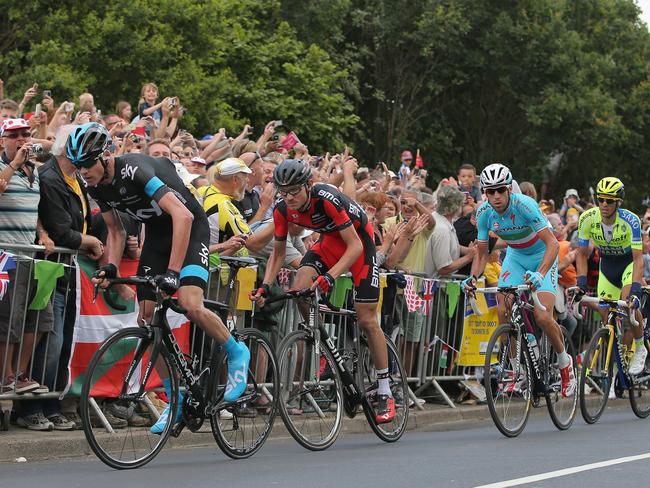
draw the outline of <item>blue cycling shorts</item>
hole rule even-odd
[[[498,284],[499,287],[506,286],[515,286],[525,284],[524,276],[527,271],[536,271],[543,259],[545,249],[541,249],[538,253],[531,255],[521,253],[513,248],[508,248],[502,265],[502,269]],[[536,291],[549,292],[555,295],[558,288],[558,263],[557,256],[552,266],[546,274],[542,283],[542,287]]]

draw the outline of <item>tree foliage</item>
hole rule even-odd
[[[630,193],[635,200],[648,190],[647,164],[650,139],[650,37],[633,0],[253,0],[117,0],[101,3],[64,0],[58,2],[6,0],[0,19],[0,76],[15,99],[35,80],[43,88],[51,88],[58,100],[72,97],[87,89],[96,95],[96,104],[106,112],[121,98],[135,104],[143,82],[156,81],[163,95],[178,95],[189,110],[183,125],[202,134],[223,126],[232,131],[250,122],[259,130],[270,117],[283,119],[314,151],[340,149],[343,141],[351,142],[359,158],[370,165],[379,159],[395,163],[402,148],[420,149],[431,172],[438,176],[453,174],[460,163],[468,162],[480,167],[496,159],[512,165],[516,178],[541,183],[549,154],[559,150],[567,155],[555,177],[557,195],[569,184],[584,191],[602,176],[614,174],[632,183]]]

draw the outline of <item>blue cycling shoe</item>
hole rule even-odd
[[[170,413],[170,406],[168,405],[163,411],[154,425],[150,428],[150,432],[154,434],[162,434],[167,422],[168,417]],[[182,417],[182,404],[184,399],[184,395],[181,395],[177,409],[176,416],[174,423],[175,424],[181,421]]]
[[[228,379],[224,396],[224,401],[230,403],[235,401],[245,392],[247,384],[248,369],[250,360],[250,352],[246,345],[238,342],[236,349],[232,348],[228,355]]]

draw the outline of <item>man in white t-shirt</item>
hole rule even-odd
[[[428,276],[433,277],[448,275],[454,273],[459,269],[472,262],[476,249],[473,243],[466,247],[460,245],[452,222],[459,217],[462,206],[465,200],[465,195],[455,186],[443,186],[437,192],[437,209],[434,213],[436,225],[427,243],[425,258],[425,271]]]

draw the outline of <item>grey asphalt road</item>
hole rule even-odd
[[[650,453],[650,420],[639,420],[628,410],[606,411],[598,424],[589,427],[578,417],[570,431],[558,432],[547,417],[540,415],[532,418],[520,438],[506,439],[490,423],[468,424],[461,429],[430,432],[408,432],[398,444],[384,444],[372,435],[344,435],[326,452],[308,452],[292,441],[271,441],[256,455],[248,460],[236,461],[227,458],[216,448],[181,449],[166,451],[148,465],[135,471],[114,471],[93,458],[5,465],[0,465],[0,487],[34,487],[61,488],[172,487],[192,488],[207,487],[303,487],[307,488],[386,487],[472,487],[629,456]],[[512,484],[503,486],[567,487],[573,488],[610,486],[642,488],[650,485],[649,459],[587,470],[576,474],[523,484]]]

